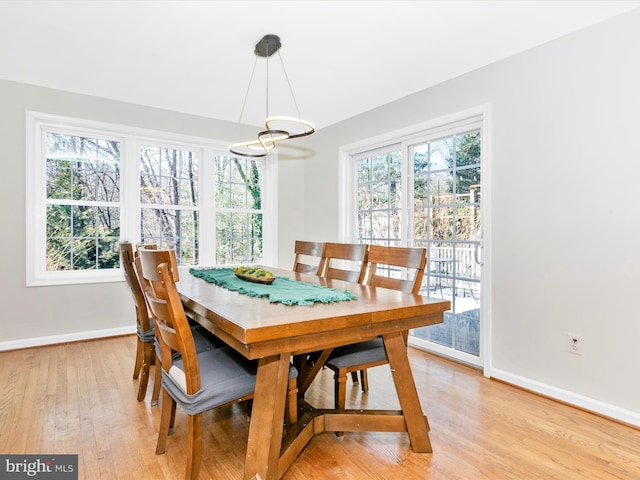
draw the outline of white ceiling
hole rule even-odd
[[[283,45],[280,52],[302,116],[322,127],[342,120],[640,6],[640,1],[221,1],[13,1],[0,1],[0,78],[237,122],[255,61],[254,46],[264,34],[279,34]],[[296,114],[277,55],[270,59],[270,114]],[[264,86],[265,59],[259,59],[242,123],[259,125],[266,114]]]

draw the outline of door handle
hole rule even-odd
[[[481,247],[480,243],[479,243],[475,245],[474,254],[474,259],[477,264],[482,265],[483,265],[483,261],[482,263],[480,256],[481,258],[480,251]]]

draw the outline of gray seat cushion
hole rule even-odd
[[[151,318],[149,320],[150,325],[150,329],[145,331],[141,331],[140,325],[137,325],[137,334],[140,339],[143,343],[149,343],[154,341],[155,336],[153,322]]]
[[[230,347],[221,347],[198,354],[198,360],[201,383],[201,389],[193,395],[188,395],[185,390],[184,382],[180,377],[183,372],[183,359],[176,360],[170,374],[163,369],[162,374],[162,385],[181,408],[191,415],[197,414],[235,400],[253,393],[255,387],[257,362],[248,360]],[[289,375],[289,379],[297,377],[297,370],[291,365]]]
[[[383,361],[387,359],[386,351],[381,337],[376,339],[335,348],[329,358],[326,364],[337,368],[345,368],[372,362]]]

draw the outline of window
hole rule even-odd
[[[114,138],[100,138],[96,136],[66,134],[46,129],[44,133],[46,170],[46,196],[45,200],[46,242],[45,271],[108,269],[119,268],[119,256],[116,248],[120,230],[120,159],[121,141]]]
[[[218,240],[216,247],[216,257],[218,262],[224,264],[255,263],[262,258],[263,217],[262,210],[262,160],[247,159],[224,156],[217,156],[215,160],[216,170],[216,236]]]
[[[273,198],[263,207],[265,196],[275,197],[274,168],[268,166],[274,159],[249,160],[227,156],[225,144],[204,139],[181,136],[28,112],[27,136],[27,285],[39,285],[113,281],[121,280],[118,243],[121,239],[158,244],[162,248],[175,248],[181,265],[254,263],[276,260],[265,255],[264,245],[273,243],[272,213],[275,209]]]
[[[357,181],[357,196],[358,228],[357,240],[361,243],[367,243],[381,245],[400,245],[402,241],[400,224],[402,201],[402,160],[401,151],[392,146],[388,151],[372,154],[366,153],[363,158],[356,159]]]
[[[160,145],[154,146],[144,143],[139,148],[140,167],[141,241],[175,249],[177,258],[181,265],[197,265],[199,261],[199,225],[200,215],[198,197],[198,169],[200,154],[198,150],[188,149],[168,148]]]

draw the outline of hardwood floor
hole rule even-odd
[[[640,479],[640,431],[482,377],[479,371],[410,348],[410,359],[423,408],[429,418],[434,454],[413,454],[406,433],[347,433],[343,442],[336,442],[330,433],[314,438],[283,478],[287,480],[401,479],[563,479]],[[136,338],[129,336],[0,353],[0,453],[79,454],[79,479],[183,479],[186,418],[178,411],[175,432],[164,455],[155,455],[156,430],[159,422],[159,408],[150,406],[151,387],[144,402],[136,402],[137,381],[132,379]],[[241,479],[248,424],[245,406],[234,406],[207,413],[204,419],[205,454],[202,462],[200,478]],[[347,393],[347,408],[399,408],[388,365],[369,370],[371,392],[364,395],[351,385]],[[331,409],[333,402],[331,370],[323,370],[305,397],[313,404]]]

